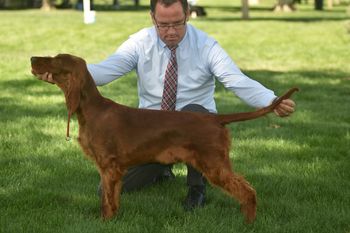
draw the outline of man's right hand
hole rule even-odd
[[[51,73],[45,72],[47,73],[39,74],[35,74],[36,77],[40,80],[42,80],[52,84],[56,84],[55,83],[52,77],[52,73]]]

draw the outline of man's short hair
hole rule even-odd
[[[187,0],[150,0],[150,4],[151,12],[154,13],[155,13],[156,4],[162,4],[166,6],[169,6],[177,2],[180,2],[182,4],[183,10],[186,16],[186,14],[189,6],[188,7],[188,3]]]

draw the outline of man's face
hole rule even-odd
[[[180,2],[177,2],[169,6],[166,6],[162,4],[157,3],[154,13],[151,13],[151,15],[153,22],[156,27],[159,36],[162,41],[169,47],[173,47],[177,45],[183,38],[186,32],[186,28],[185,25],[188,19],[188,14],[184,14],[182,6]]]

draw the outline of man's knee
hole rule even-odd
[[[194,112],[208,113],[209,111],[201,105],[197,104],[189,104],[185,106],[181,109],[181,111]]]

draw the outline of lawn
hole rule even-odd
[[[237,202],[213,187],[207,187],[207,206],[192,213],[184,212],[181,203],[186,194],[186,170],[183,165],[175,165],[176,180],[122,196],[120,214],[111,221],[103,222],[99,216],[99,200],[96,192],[99,176],[92,162],[85,158],[76,141],[78,128],[77,120],[73,119],[71,129],[72,141],[65,142],[66,111],[63,94],[56,86],[37,81],[30,73],[30,57],[34,55],[53,55],[63,52],[82,56],[90,63],[98,62],[113,52],[131,34],[151,24],[147,7],[148,1],[141,1],[142,7],[138,10],[122,9],[118,11],[98,11],[95,24],[85,26],[82,22],[82,13],[74,10],[59,10],[48,12],[36,10],[22,10],[0,11],[0,232],[124,232],[139,233],[150,232],[182,233],[193,232],[223,233],[230,232],[257,232],[270,233],[281,232],[350,233],[350,227],[350,62],[350,35],[345,28],[350,18],[346,15],[345,6],[337,6],[331,10],[316,13],[311,5],[301,5],[295,13],[271,13],[271,3],[254,7],[250,11],[251,21],[240,20],[239,2],[224,0],[213,1],[201,0],[201,4],[206,7],[209,16],[189,21],[217,39],[244,72],[279,94],[294,86],[302,90],[293,97],[297,104],[297,111],[292,117],[283,119],[271,115],[253,121],[231,124],[232,147],[230,155],[236,172],[245,176],[258,192],[258,210],[256,223],[245,225]],[[128,106],[137,106],[136,74],[132,72],[117,81],[99,88],[103,95]],[[246,111],[252,109],[218,84],[215,96],[219,113]]]

